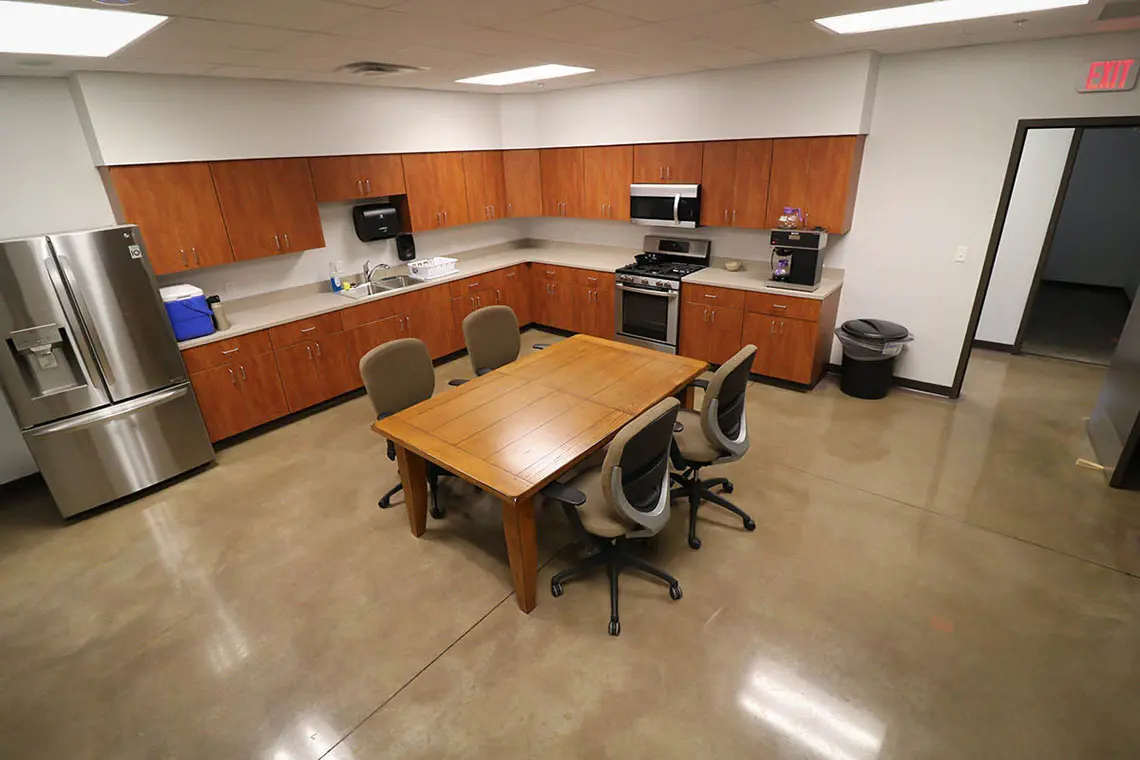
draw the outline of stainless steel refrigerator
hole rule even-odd
[[[137,226],[117,227],[0,242],[0,384],[32,454],[64,518],[133,493],[212,461],[214,453],[172,330],[157,291],[157,284]]]

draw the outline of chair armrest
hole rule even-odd
[[[694,379],[689,385],[689,387],[695,387],[700,388],[704,390],[708,390],[709,384],[707,380],[701,379]]]
[[[543,350],[550,347],[551,344],[532,344],[532,348],[536,350]]]
[[[578,507],[586,504],[586,497],[584,493],[576,489],[564,484],[556,482],[552,482],[542,489],[540,493],[544,496],[572,506]]]
[[[448,385],[456,387],[460,386],[468,382],[468,380],[460,378],[461,379],[454,379],[449,381]]]
[[[481,377],[493,371],[493,369],[489,368],[481,368],[476,371],[476,377]]]

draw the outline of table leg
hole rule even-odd
[[[695,410],[695,398],[696,386],[692,385],[689,385],[682,391],[680,400],[682,408],[688,410]]]
[[[412,534],[418,538],[425,533],[428,507],[427,463],[422,457],[396,444],[397,462],[405,496],[405,502]]]
[[[508,550],[510,567],[519,608],[528,614],[536,607],[537,563],[536,535],[533,498],[516,501],[503,500],[503,513],[504,531]]]

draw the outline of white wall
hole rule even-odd
[[[1140,91],[1078,95],[1073,82],[1082,62],[1135,54],[1140,45],[1140,34],[1128,33],[990,46],[883,57],[852,231],[827,264],[846,269],[846,282],[838,318],[879,317],[906,324],[917,337],[896,368],[898,375],[939,385],[951,385],[966,332],[1018,119],[1139,114]],[[966,264],[953,262],[958,245],[970,247]]]
[[[868,93],[873,94],[877,57],[869,52],[785,62],[557,91],[532,95],[504,97],[502,101],[503,147],[514,148],[623,143],[846,134],[866,133]]]
[[[1132,298],[1140,281],[1140,132],[1131,128],[1089,129],[1084,132],[1069,187],[1043,275],[1048,280],[1121,288]]]
[[[0,239],[107,225],[114,221],[101,181],[88,153],[66,80],[0,77],[0,175],[3,179],[3,199],[0,203]],[[0,484],[31,473],[36,469],[6,404],[0,405]]]
[[[257,80],[102,73],[80,73],[74,87],[90,118],[96,161],[107,165],[268,157],[485,149],[500,148],[502,137],[498,97],[494,95]]]
[[[980,340],[1009,345],[1014,344],[1040,258],[1075,130],[1069,129],[1035,129],[1028,133],[995,263],[976,336]]]
[[[348,274],[360,272],[365,261],[399,266],[394,240],[363,243],[356,237],[351,216],[352,203],[321,204],[320,211],[326,242],[326,248],[294,254],[278,256],[160,277],[160,286],[187,283],[196,285],[210,294],[220,294],[225,301],[322,281],[329,277],[329,263],[343,261]],[[425,232],[415,234],[417,257],[424,258],[514,241],[526,237],[526,220],[501,220]]]

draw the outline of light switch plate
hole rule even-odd
[[[966,246],[958,246],[954,259],[955,262],[959,263],[963,263],[967,261],[967,259],[969,248]]]

